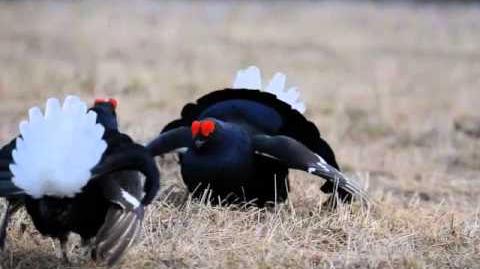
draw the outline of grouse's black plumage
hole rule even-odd
[[[40,233],[60,240],[63,248],[70,232],[79,234],[85,242],[95,239],[93,246],[93,258],[109,265],[116,263],[124,252],[133,242],[141,227],[145,207],[153,200],[159,188],[159,173],[153,159],[144,147],[134,142],[130,137],[118,131],[117,120],[114,106],[108,102],[97,102],[91,109],[97,113],[97,122],[105,127],[103,138],[107,143],[107,148],[100,162],[92,171],[92,178],[80,193],[71,198],[59,198],[46,196],[36,199],[24,193],[12,184],[8,165],[13,161],[11,156],[15,146],[15,140],[1,149],[0,154],[0,173],[4,173],[0,178],[0,195],[8,198],[8,207],[0,227],[0,242],[3,247],[9,217],[19,206],[24,205],[34,224]],[[145,176],[145,184],[143,184],[139,172]]]
[[[254,202],[262,207],[266,202],[284,201],[288,196],[288,169],[293,168],[303,170],[328,179],[322,188],[325,193],[333,193],[336,189],[340,199],[349,202],[354,194],[366,199],[366,194],[353,182],[341,174],[332,149],[321,136],[316,126],[288,104],[280,100],[273,94],[257,90],[243,89],[223,89],[203,96],[194,103],[187,104],[182,110],[181,118],[170,123],[164,128],[158,138],[151,142],[148,146],[153,155],[157,156],[179,148],[186,147],[187,151],[180,154],[180,160],[182,176],[190,191],[197,195],[203,195],[203,190],[210,189],[214,200],[219,198],[231,202]],[[214,130],[208,137],[192,134],[193,125],[200,125],[202,130],[204,122],[213,122]]]

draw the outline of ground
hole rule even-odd
[[[143,143],[152,139],[168,121],[177,117],[183,104],[213,90],[229,86],[237,69],[256,64],[269,76],[278,70],[288,74],[288,83],[299,88],[308,107],[307,116],[315,122],[336,153],[338,161],[347,174],[361,181],[376,202],[374,209],[363,210],[357,205],[332,212],[321,209],[321,203],[327,198],[318,190],[323,181],[296,171],[292,176],[292,189],[290,202],[270,210],[218,208],[182,200],[185,190],[172,156],[158,162],[162,171],[162,193],[158,201],[148,209],[143,232],[138,241],[125,258],[122,268],[480,268],[480,135],[464,130],[463,123],[478,122],[480,99],[480,11],[479,5],[346,2],[288,2],[284,1],[244,2],[188,2],[138,1],[19,1],[0,1],[0,144],[6,144],[17,132],[18,122],[25,118],[28,107],[41,104],[50,96],[62,97],[68,93],[79,94],[88,100],[105,96],[118,98],[121,129]],[[41,237],[31,226],[27,214],[18,213],[9,229],[7,248],[0,257],[4,268],[64,268],[52,241]],[[74,267],[95,267],[78,247],[78,238],[73,237],[70,254]]]

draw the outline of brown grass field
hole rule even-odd
[[[25,118],[28,107],[42,105],[49,96],[63,97],[68,93],[79,94],[88,100],[98,97],[111,96],[121,100],[118,110],[122,129],[143,143],[152,139],[168,121],[177,117],[183,104],[213,90],[229,86],[236,70],[252,64],[258,65],[268,77],[278,70],[288,74],[290,83],[299,86],[308,107],[307,115],[315,122],[336,152],[338,160],[346,173],[362,182],[378,205],[367,212],[357,205],[343,206],[333,213],[322,209],[320,204],[327,198],[318,190],[323,180],[298,172],[293,173],[291,197],[288,203],[268,210],[212,207],[189,201],[173,156],[158,162],[162,172],[162,192],[157,203],[149,208],[144,224],[144,232],[118,268],[480,268],[480,134],[466,131],[480,116],[480,5],[375,3],[359,2],[239,2],[113,1],[64,1],[0,2],[0,144],[6,144],[17,132],[17,123]],[[44,238],[33,228],[26,212],[19,212],[10,226],[7,247],[0,259],[3,268],[64,268],[52,240]],[[70,256],[75,268],[95,268],[80,248],[78,237],[72,235]]]

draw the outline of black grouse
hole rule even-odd
[[[57,99],[48,99],[44,117],[38,108],[29,109],[29,121],[21,124],[19,137],[0,150],[0,195],[7,198],[7,208],[0,225],[0,245],[4,245],[6,230],[10,216],[20,207],[24,205],[36,228],[42,234],[60,240],[64,259],[68,262],[66,247],[68,236],[71,232],[79,234],[84,243],[92,243],[92,257],[102,264],[113,265],[118,261],[127,248],[131,246],[140,230],[145,207],[154,199],[159,188],[159,172],[153,159],[146,149],[118,130],[116,111],[116,99],[97,99],[93,107],[87,111],[86,105],[76,97],[68,96],[62,107]],[[144,184],[139,172],[145,176]]]
[[[299,95],[295,87],[284,91],[286,76],[278,72],[262,92],[260,70],[254,66],[237,73],[233,88],[216,91],[203,96],[194,103],[187,104],[183,109],[180,118],[170,123],[162,130],[160,135],[147,146],[154,157],[176,150],[180,151],[180,161],[182,177],[189,190],[197,198],[205,195],[205,190],[209,191],[211,202],[242,203],[247,202],[262,206],[270,202],[282,202],[288,198],[289,182],[288,176],[289,168],[301,170],[322,177],[328,181],[320,189],[326,193],[335,193],[329,203],[335,203],[338,197],[341,201],[350,202],[355,196],[367,204],[368,196],[355,182],[341,173],[333,151],[326,141],[322,139],[316,126],[302,115],[305,109],[304,104],[298,101]]]

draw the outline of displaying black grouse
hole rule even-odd
[[[133,242],[141,228],[145,208],[154,198],[159,188],[159,172],[153,159],[144,147],[133,142],[130,137],[118,131],[117,120],[115,109],[117,104],[115,99],[97,99],[93,107],[87,111],[86,105],[76,97],[68,96],[61,108],[58,99],[49,99],[44,117],[38,108],[34,108],[29,111],[29,122],[25,122],[20,125],[20,136],[0,150],[0,195],[7,198],[8,204],[0,228],[0,244],[4,245],[6,230],[10,216],[23,204],[32,219],[35,226],[40,233],[60,240],[64,259],[68,261],[66,247],[68,236],[71,232],[79,234],[84,242],[91,242],[94,238],[92,255],[98,262],[114,265]],[[143,184],[139,172],[146,176]]]
[[[289,187],[288,168],[302,170],[321,177],[327,180],[320,190],[327,193],[336,193],[340,200],[348,202],[355,196],[367,203],[369,197],[353,180],[349,179],[341,173],[333,151],[326,141],[322,139],[316,126],[302,115],[305,107],[298,99],[299,95],[295,87],[285,91],[285,75],[277,73],[263,92],[260,71],[255,66],[238,72],[233,88],[216,91],[202,97],[195,103],[186,104],[181,114],[181,118],[170,123],[164,128],[159,136],[147,146],[154,157],[177,149],[186,148],[180,155],[180,160],[182,177],[188,188],[197,197],[204,195],[204,190],[210,190],[213,201],[218,200],[229,203],[252,202],[262,207],[268,202],[281,202],[287,199]]]

